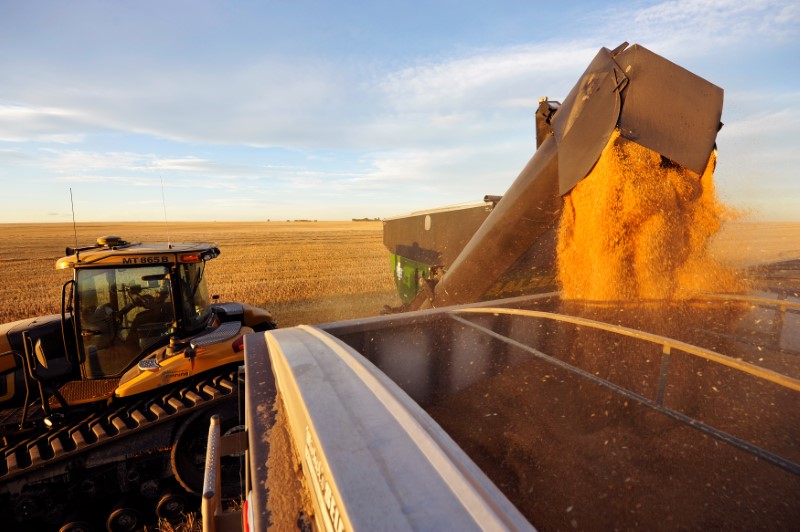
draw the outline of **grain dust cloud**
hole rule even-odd
[[[673,163],[656,152],[626,139],[616,129],[592,171],[566,196],[559,231],[557,253],[558,275],[564,298],[601,301],[664,300],[687,299],[700,292],[742,292],[746,287],[735,271],[713,260],[707,253],[708,243],[719,230],[723,220],[733,216],[733,212],[717,200],[713,178],[717,155],[713,152],[702,176]]]

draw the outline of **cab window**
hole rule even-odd
[[[167,266],[148,266],[130,268],[104,268],[79,270],[76,277],[78,286],[77,303],[80,310],[80,327],[85,359],[84,372],[89,379],[120,375],[150,346],[169,335],[174,321],[174,309]]]
[[[181,279],[181,290],[182,306],[184,317],[186,330],[191,331],[204,326],[207,320],[209,310],[209,298],[206,281],[204,275],[205,263],[198,263],[180,264],[179,268]]]

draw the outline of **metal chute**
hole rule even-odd
[[[561,105],[543,98],[536,113],[537,151],[508,190],[464,245],[464,227],[453,220],[428,239],[434,246],[426,250],[429,256],[437,256],[453,241],[459,240],[460,253],[446,265],[444,274],[438,282],[422,277],[417,288],[421,292],[404,308],[412,309],[465,303],[554,288],[555,234],[561,210],[561,197],[589,174],[601,155],[615,129],[625,138],[657,152],[665,159],[699,174],[703,171],[714,148],[721,117],[723,94],[722,89],[639,45],[625,43],[612,50],[602,47]],[[413,247],[420,232],[412,227],[417,215],[386,220],[385,234],[410,234],[408,242],[394,238],[384,241],[399,265],[404,258],[403,250]],[[424,263],[414,275],[426,269]]]

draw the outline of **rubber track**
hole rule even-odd
[[[0,484],[17,477],[94,450],[104,445],[129,437],[134,434],[217,403],[236,394],[236,369],[221,374],[211,375],[192,384],[178,383],[166,392],[162,389],[155,397],[151,395],[122,405],[113,403],[103,412],[94,414],[73,424],[44,432],[25,439],[2,451],[4,456],[0,459]]]

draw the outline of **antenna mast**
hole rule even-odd
[[[72,213],[73,228],[75,241],[75,249],[77,250],[78,246],[78,242],[76,226],[75,217],[74,203],[73,198],[72,189],[70,186],[70,197]]]
[[[164,189],[163,178],[159,177],[161,182],[162,202],[164,212],[165,228],[167,234],[168,246],[171,250],[171,240],[170,236],[168,223],[167,218],[166,204],[165,200]]]

